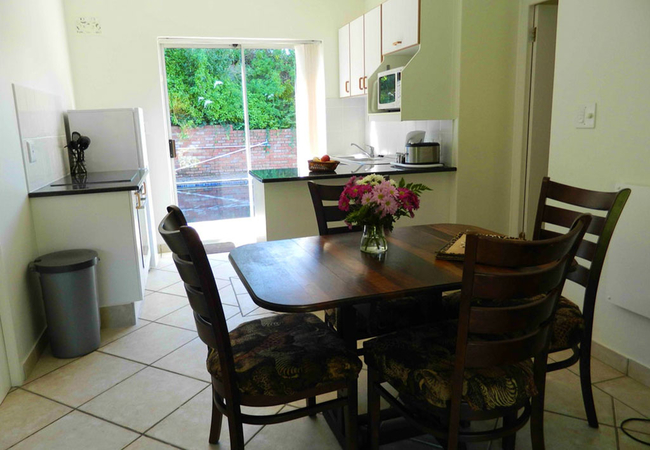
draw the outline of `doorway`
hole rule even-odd
[[[558,1],[521,0],[523,6],[520,21],[519,41],[520,65],[517,69],[519,78],[515,103],[514,145],[512,182],[513,188],[511,203],[511,234],[517,234],[531,238],[534,227],[542,179],[548,175],[555,57],[558,9]]]
[[[251,217],[254,213],[252,182],[248,171],[297,167],[295,96],[296,61],[294,48],[285,44],[246,44],[235,43],[207,46],[163,45],[165,91],[167,95],[169,138],[173,144],[173,181],[177,202],[192,225],[199,229],[203,239],[209,241],[236,241],[236,234],[254,236]]]

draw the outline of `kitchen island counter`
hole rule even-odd
[[[68,175],[46,186],[31,192],[27,195],[31,198],[46,197],[68,195],[90,194],[139,190],[145,180],[148,173],[147,169],[130,170],[99,172],[89,172],[86,176],[72,177]]]
[[[456,168],[446,166],[429,168],[417,167],[404,169],[387,165],[360,165],[347,162],[338,166],[336,172],[309,173],[306,166],[300,169],[286,169],[254,170],[250,172],[253,179],[253,201],[258,241],[285,239],[317,235],[318,229],[313,206],[307,183],[311,181],[321,184],[334,185],[343,185],[352,175],[365,176],[373,173],[388,176],[398,182],[402,177],[407,182],[422,183],[432,189],[422,193],[420,209],[415,213],[415,219],[403,218],[396,223],[395,227],[451,222],[455,220],[452,210],[452,196],[455,191],[455,176]]]

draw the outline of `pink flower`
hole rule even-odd
[[[361,200],[361,205],[366,205],[372,201],[372,195],[370,192],[366,192],[362,195]]]
[[[338,206],[340,210],[345,211],[349,211],[350,202],[349,198],[345,195],[345,192],[340,196]]]
[[[378,202],[378,206],[377,208],[381,213],[382,218],[389,214],[391,215],[395,214],[399,206],[395,198],[391,196],[386,196],[382,201]]]

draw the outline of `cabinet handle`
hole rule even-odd
[[[393,46],[397,46],[402,44],[402,41],[401,40],[393,42]]]
[[[363,89],[366,90],[367,90],[367,77],[366,75],[363,79]]]
[[[345,84],[345,92],[348,93],[350,92],[349,87],[350,81],[346,81]]]
[[[364,89],[362,84],[363,82],[363,77],[360,77],[359,80],[358,84],[359,86],[359,90],[363,91],[362,90]]]
[[[136,192],[135,194],[136,198],[136,209],[142,209],[142,200],[141,202],[140,192]]]
[[[146,181],[144,181],[141,190],[142,195],[145,195],[147,190],[146,187]]]

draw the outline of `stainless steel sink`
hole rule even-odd
[[[386,165],[391,164],[392,158],[388,157],[376,157],[372,158],[362,153],[355,153],[357,154],[347,155],[332,156],[333,159],[342,161],[349,162],[361,165]]]

